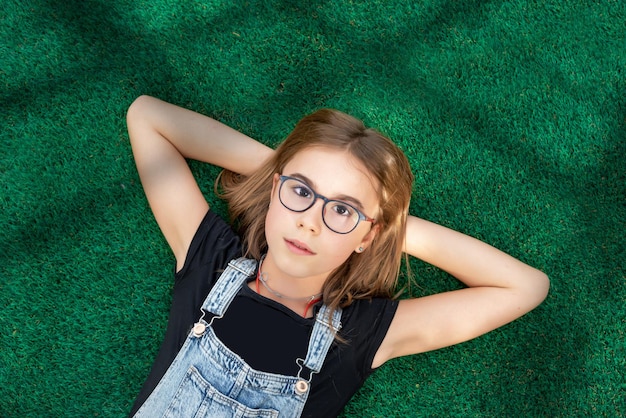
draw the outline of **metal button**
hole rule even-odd
[[[206,330],[206,326],[203,324],[199,322],[199,323],[194,324],[193,331],[194,336],[196,337],[200,337],[204,334]]]
[[[307,381],[303,380],[300,380],[296,383],[295,388],[297,393],[302,394],[307,392],[309,387],[309,383]]]

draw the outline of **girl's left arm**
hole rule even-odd
[[[542,272],[481,241],[439,225],[410,215],[407,223],[405,252],[449,273],[465,284],[467,288],[414,299],[401,300],[386,336],[374,359],[373,368],[392,358],[428,351],[448,346],[472,339],[519,318],[540,304],[548,294],[549,278]]]

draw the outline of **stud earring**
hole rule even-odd
[[[358,250],[359,253],[361,253],[365,250],[364,249],[363,247],[359,247]]]

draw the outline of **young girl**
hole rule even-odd
[[[367,378],[377,368],[392,358],[429,351],[469,340],[516,319],[537,306],[546,296],[549,285],[546,275],[484,243],[431,222],[407,215],[413,177],[406,157],[391,141],[347,114],[325,109],[304,118],[276,151],[212,119],[144,95],[132,103],[127,116],[129,133],[136,163],[151,209],[177,261],[172,305],[166,335],[152,369],[130,413],[138,417],[172,416],[243,417],[335,417]],[[425,297],[398,301],[392,298],[403,252],[447,271],[465,284],[468,288]],[[190,158],[225,168],[218,185],[239,228],[239,235],[210,210],[186,162]]]

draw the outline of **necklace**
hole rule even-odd
[[[310,296],[302,297],[291,297],[280,293],[271,288],[267,282],[267,273],[261,272],[262,264],[264,260],[265,254],[261,259],[259,265],[256,281],[256,290],[257,294],[260,294],[260,290],[259,281],[266,290],[278,298],[298,302],[308,302],[304,311],[303,316],[304,318],[312,305],[320,301],[322,293],[315,294]]]

